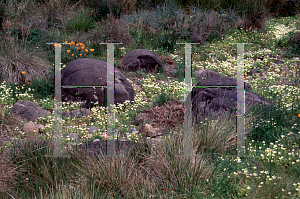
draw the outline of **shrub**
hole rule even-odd
[[[174,31],[161,31],[158,37],[158,47],[164,49],[162,50],[167,50],[169,52],[173,52],[176,45],[176,41],[178,37],[177,33],[173,30]]]
[[[289,42],[291,51],[296,54],[300,55],[300,32],[295,32],[297,33],[294,33],[292,37],[291,37]]]
[[[98,42],[96,43],[103,42],[112,42],[123,43],[124,47],[129,47],[132,43],[131,35],[129,34],[129,30],[126,21],[122,19],[117,19],[112,16],[113,15],[108,15],[108,17],[104,22],[100,23],[99,24],[95,29],[90,31],[88,35],[88,38],[93,42]]]
[[[74,32],[75,31],[82,31],[86,32],[93,28],[95,23],[92,17],[90,10],[83,8],[81,8],[73,17],[72,19],[68,21],[66,28],[66,30],[70,33]]]
[[[89,8],[93,9],[93,15],[96,21],[106,20],[108,14],[110,14],[115,17],[120,18],[122,12],[124,14],[129,14],[133,12],[136,8],[137,1],[135,0],[84,0],[84,5]]]
[[[38,56],[32,52],[29,52],[27,48],[22,46],[15,42],[16,38],[12,35],[13,25],[6,19],[4,26],[5,31],[3,36],[0,41],[1,63],[0,71],[1,81],[12,82],[25,82],[32,81],[33,77],[42,78],[46,76],[50,73],[49,64]],[[23,72],[25,72],[27,76],[24,76]]]
[[[155,101],[153,103],[153,107],[158,106],[160,106],[167,102],[167,101],[171,99],[171,98],[167,93],[163,92],[160,94],[159,94]]]

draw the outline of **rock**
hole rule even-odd
[[[139,92],[143,89],[139,86],[137,85],[136,85],[134,85],[138,93]]]
[[[290,65],[294,67],[297,67],[298,66],[297,63],[291,63]]]
[[[45,110],[38,106],[35,102],[24,100],[18,100],[13,106],[10,111],[10,114],[16,115],[20,117],[24,122],[27,121],[27,122],[30,121],[34,122],[38,119],[44,116],[46,116],[50,114],[49,112]]]
[[[222,77],[222,75],[212,70],[205,69],[203,70],[197,70],[195,73],[195,75],[199,81],[205,79],[209,78],[210,77]]]
[[[195,85],[198,86],[230,86],[236,86],[237,84],[237,80],[235,78],[227,77],[219,76],[221,77],[214,76],[216,77],[211,77],[200,81]],[[250,84],[246,82],[244,82],[244,86],[246,91],[251,91],[252,89]],[[200,91],[206,88],[194,88],[193,91],[193,93]]]
[[[135,128],[129,128],[129,131],[130,133],[137,132],[137,129]]]
[[[280,70],[282,71],[280,72],[284,72],[286,75],[289,74],[289,70],[288,66],[284,65],[283,65]]]
[[[157,145],[161,143],[162,143],[162,139],[160,138],[154,138],[150,139],[150,140],[148,144],[151,145]]]
[[[172,77],[176,77],[177,70],[175,69],[173,69],[170,73],[170,74]]]
[[[159,56],[161,60],[166,62],[167,64],[175,66],[177,64],[176,61],[175,62],[172,58],[162,55],[160,56]]]
[[[265,72],[262,72],[261,75],[260,79],[263,80],[265,80],[267,75],[267,74],[266,70]]]
[[[151,130],[153,130],[153,127],[149,124],[143,124],[140,126],[139,133],[142,134],[144,136],[148,136],[148,132]]]
[[[251,69],[250,74],[252,77],[253,75],[258,73],[256,69]]]
[[[237,100],[236,102],[237,95],[236,88],[229,88],[225,87],[215,88],[198,88],[194,87],[191,92],[193,119],[198,122],[202,121],[206,118],[211,119],[216,116],[223,116],[227,114],[231,114],[236,112],[236,108]],[[249,83],[244,82],[245,90],[245,107],[247,112],[252,103],[259,104],[263,103],[266,105],[272,104],[266,99],[256,94],[251,92],[251,87]],[[236,79],[234,78],[225,77],[217,78],[212,77],[207,79],[200,81],[195,86],[206,86],[206,87],[214,85],[215,86],[223,86],[227,85],[236,86]]]
[[[135,117],[135,118],[134,122],[136,126],[137,126],[144,121],[145,117],[149,116],[148,115],[148,113],[141,113],[139,114]]]
[[[42,124],[38,124],[37,128],[38,126],[38,129],[42,129],[46,127]]]
[[[26,136],[27,135],[34,133],[39,133],[39,128],[31,121],[29,122],[24,124],[22,131],[25,132]]]
[[[142,69],[146,69],[147,72],[154,72],[158,69],[163,71],[163,65],[161,60],[159,56],[156,54],[148,50],[142,49],[136,49],[128,52],[122,57],[120,66],[119,67],[125,70],[134,71],[136,71]]]
[[[173,77],[175,77],[176,71],[176,63],[177,65],[176,60],[175,62],[172,58],[171,58],[163,55],[159,56],[162,61],[167,63],[164,65],[164,69],[167,74]]]
[[[212,62],[217,62],[219,60],[215,57],[213,56],[210,58],[214,61]]]
[[[68,135],[67,134],[66,138],[72,140],[77,140],[77,142],[80,138],[80,136],[76,133],[72,133]]]
[[[287,84],[285,85],[289,84],[289,82],[283,75],[280,80],[281,85],[282,84]]]
[[[22,131],[28,134],[38,133],[42,131],[39,129],[45,128],[45,123],[43,124],[38,124],[37,127],[34,123],[36,120],[42,117],[46,116],[50,114],[47,110],[45,110],[38,106],[35,102],[24,100],[18,100],[13,106],[10,111],[10,114],[17,116],[22,120],[24,125],[23,126]],[[87,109],[78,109],[80,110],[67,111],[62,113],[62,116],[71,117],[86,117],[93,114],[92,113],[91,111]],[[71,127],[70,125],[69,128]]]
[[[96,127],[90,127],[88,130],[89,133],[92,134],[97,131],[100,130]]]
[[[157,132],[154,130],[149,130],[146,134],[147,137],[155,138],[159,136],[158,132]]]
[[[276,59],[275,62],[277,64],[282,64],[284,60],[282,59]]]
[[[65,68],[62,69],[62,80],[61,82],[62,86],[73,85],[90,85],[107,86],[107,63],[103,61],[95,59],[84,58],[80,58],[72,61],[67,64]],[[107,99],[107,92],[105,88],[97,87],[92,87],[90,88],[62,88],[62,98],[61,98],[63,102],[82,102],[82,108],[89,108],[91,102],[96,103],[97,101],[99,105],[106,107]],[[114,68],[115,72],[115,83],[114,104],[121,103],[125,102],[127,100],[134,101],[134,91],[132,86],[125,76],[118,70]],[[91,107],[97,106],[95,105],[91,104]]]
[[[257,59],[263,60],[265,56],[267,56],[273,59],[275,59],[279,58],[274,55],[270,53],[268,53],[263,55],[262,55],[253,59],[255,61],[257,61]]]
[[[84,117],[90,116],[92,115],[92,111],[88,110],[90,109],[83,108],[81,109],[71,111],[67,111],[61,114],[64,116],[69,118],[74,117],[81,117],[79,118]]]

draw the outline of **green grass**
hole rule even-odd
[[[224,22],[230,17],[208,12],[195,10],[191,16],[175,4],[169,7],[161,5],[153,9],[124,15],[121,21],[100,16],[104,21],[91,29],[83,23],[88,17],[83,14],[80,18],[67,18],[73,26],[65,26],[74,31],[72,34],[65,32],[63,26],[43,29],[43,23],[33,22],[39,27],[21,41],[17,41],[15,34],[10,34],[9,25],[1,33],[1,81],[7,80],[0,86],[0,117],[1,139],[8,139],[8,143],[1,143],[1,161],[0,191],[4,198],[147,198],[152,197],[175,198],[300,198],[300,193],[300,142],[300,126],[299,86],[287,85],[276,85],[283,74],[279,71],[282,65],[274,65],[272,60],[267,57],[254,65],[253,58],[269,53],[283,57],[285,65],[290,68],[290,72],[286,77],[291,82],[298,78],[296,74],[298,59],[292,61],[291,57],[300,57],[298,49],[290,48],[291,37],[296,31],[298,16],[266,20],[266,27],[256,30],[245,30],[241,24]],[[254,92],[276,103],[273,108],[254,106],[245,114],[246,142],[246,157],[228,157],[236,154],[235,135],[236,122],[234,114],[223,119],[208,120],[199,125],[193,126],[193,153],[197,155],[193,164],[192,159],[176,156],[183,154],[184,129],[182,125],[178,125],[162,138],[162,145],[158,145],[151,149],[144,147],[138,148],[121,158],[98,160],[89,155],[69,148],[80,143],[67,140],[65,136],[72,132],[77,132],[86,143],[101,137],[101,133],[106,131],[106,108],[92,108],[92,117],[72,119],[63,118],[62,126],[64,134],[62,141],[70,158],[49,158],[44,155],[53,153],[52,137],[54,114],[39,119],[36,123],[46,122],[41,134],[26,135],[21,131],[22,125],[18,118],[8,113],[17,99],[32,100],[45,110],[53,110],[54,84],[54,50],[53,45],[45,45],[44,42],[73,42],[79,45],[62,45],[62,65],[80,57],[93,58],[106,61],[106,47],[96,43],[108,41],[130,41],[125,46],[119,46],[115,54],[115,65],[118,69],[119,60],[126,52],[136,48],[148,49],[160,55],[167,55],[177,62],[177,73],[175,79],[169,78],[164,71],[147,75],[142,71],[132,72],[120,71],[128,78],[135,90],[133,78],[137,77],[142,89],[141,93],[136,90],[134,104],[126,103],[115,106],[115,126],[122,139],[142,142],[146,141],[137,133],[128,134],[128,128],[134,127],[133,122],[136,115],[149,108],[162,105],[169,99],[184,99],[184,46],[175,43],[194,42],[201,42],[203,45],[192,45],[193,58],[192,71],[207,69],[217,71],[224,76],[235,77],[237,52],[235,42],[253,43],[245,45],[244,64],[247,71],[255,68],[263,72],[266,65],[270,68],[265,81],[255,76],[251,77],[245,74],[245,81],[250,83]],[[100,130],[94,133],[91,139],[87,138],[87,129],[91,126],[95,126]],[[78,109],[80,105],[67,106],[63,103],[62,111]],[[205,31],[200,39],[197,27],[190,26],[199,23]],[[221,24],[228,25],[221,31],[212,31]],[[110,21],[118,25],[113,29],[106,28]],[[158,23],[161,16],[166,16],[166,23]],[[79,10],[75,10],[66,16],[76,16]],[[212,16],[218,16],[216,23],[210,20]],[[78,127],[71,130],[64,127],[69,125]],[[242,19],[237,15],[231,14],[232,19]],[[220,60],[216,62],[211,61],[212,55]],[[169,31],[177,36],[168,38]],[[152,106],[142,98],[150,99]],[[167,13],[179,14],[174,18]],[[77,32],[76,29],[86,29],[87,31]],[[193,76],[192,83],[196,85],[197,81]],[[23,16],[19,10],[15,16]],[[14,22],[22,23],[15,17]],[[7,187],[1,182],[7,182]],[[228,11],[224,15],[232,13]],[[36,16],[42,13],[36,12]]]

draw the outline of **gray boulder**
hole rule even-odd
[[[30,121],[35,122],[38,118],[49,115],[50,113],[47,111],[38,106],[35,102],[24,100],[18,100],[13,106],[10,111],[10,113],[18,116],[24,121]]]
[[[65,68],[62,69],[62,80],[61,82],[62,86],[73,85],[88,85],[107,86],[107,63],[103,61],[95,59],[85,58],[81,58],[72,61],[67,64]],[[96,87],[84,87],[80,88],[62,88],[62,98],[61,98],[63,102],[83,102],[82,108],[89,108],[90,102],[94,103],[98,102],[100,106],[107,106],[107,94],[106,88]],[[134,91],[132,86],[125,76],[118,70],[114,68],[115,72],[115,92],[114,94],[115,104],[124,102],[127,100],[134,101]],[[92,103],[90,107],[94,107]]]
[[[203,88],[193,88],[191,93],[192,105],[192,113],[194,121],[198,122],[202,121],[206,118],[210,119],[224,115],[232,114],[236,112],[237,96],[237,89],[229,87],[209,88],[209,86],[236,86],[236,79],[228,77],[218,77],[220,78],[213,77],[197,82],[196,86],[203,86]],[[245,92],[245,107],[246,111],[253,105],[260,104],[271,105],[270,101],[256,94],[251,92],[251,87],[249,83],[244,82]]]
[[[222,75],[221,74],[216,72],[212,70],[205,69],[203,70],[197,70],[195,73],[196,78],[200,81],[201,80],[208,79],[206,78],[213,77],[222,77]]]
[[[157,70],[157,69],[162,70],[163,68],[163,64],[160,57],[156,54],[151,51],[143,49],[136,49],[126,53],[122,58],[121,61],[120,68],[131,71],[136,71],[144,68],[147,72],[153,72]]]

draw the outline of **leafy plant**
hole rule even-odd
[[[167,101],[171,99],[171,98],[167,93],[163,92],[160,94],[159,94],[155,101],[153,103],[153,107],[158,106],[160,106],[167,102]]]
[[[169,52],[173,52],[176,44],[176,41],[178,37],[176,33],[174,32],[176,31],[162,31],[159,36],[158,39],[158,47],[164,49],[162,50],[167,50]]]
[[[61,45],[62,51],[62,61],[63,63],[67,63],[81,57],[82,58],[86,58],[90,53],[94,51],[94,49],[86,49],[84,44],[82,43],[77,43],[77,44],[73,41],[70,42],[71,49],[66,50],[68,47],[68,45]],[[68,43],[66,40],[65,43]]]

